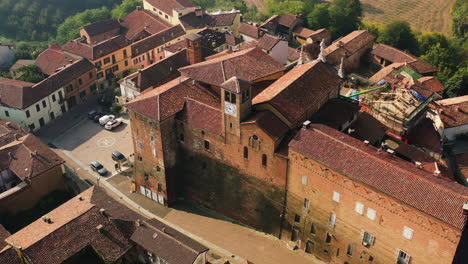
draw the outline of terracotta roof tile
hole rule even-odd
[[[265,34],[260,38],[258,42],[257,47],[262,49],[265,50],[270,51],[275,47],[277,43],[281,41],[281,40],[279,37],[268,34]]]
[[[324,52],[327,57],[333,54],[338,57],[342,57],[349,56],[355,53],[370,43],[374,41],[375,37],[366,30],[356,30],[341,38],[332,43],[329,47],[326,48]]]
[[[233,77],[232,77],[221,85],[222,88],[229,91],[239,94],[240,94],[245,90],[249,90],[251,87],[251,82],[241,79],[235,76]]]
[[[70,61],[75,61],[71,57],[67,57],[64,53],[62,49],[49,48],[44,51],[38,55],[35,64],[42,72],[48,75],[54,74],[57,70],[65,65],[70,63]]]
[[[286,13],[279,15],[278,23],[287,27],[292,27],[298,22],[299,18],[298,16],[292,14]]]
[[[362,142],[347,135],[323,125],[313,125],[313,129],[302,129],[290,143],[289,147],[349,177],[354,181],[361,182],[386,194],[403,203],[442,221],[462,231],[467,217],[463,213],[463,204],[468,201],[468,189],[452,181],[436,177],[431,174],[419,169],[413,164],[392,156],[371,146],[367,146]]]
[[[4,228],[4,226],[0,224],[0,250],[1,250],[7,245],[5,241],[4,240],[11,235],[9,231]],[[1,261],[0,263],[2,263]]]
[[[23,262],[19,257],[15,249],[9,246],[6,247],[0,250],[0,263],[5,264],[23,264]]]
[[[441,95],[442,95],[445,89],[444,85],[435,77],[433,76],[426,76],[421,78],[417,80],[424,86]]]
[[[255,124],[264,132],[272,138],[275,142],[283,138],[284,135],[289,131],[289,127],[270,111],[262,111],[252,115],[247,119],[241,123],[242,125]]]
[[[373,83],[375,83],[383,79],[390,74],[397,70],[401,68],[406,64],[403,63],[393,63],[381,69],[371,77],[368,79]]]
[[[196,12],[192,12],[178,18],[185,30],[200,29],[206,27],[222,27],[226,26],[227,27],[233,25],[235,18],[241,14],[238,12],[215,14],[204,13],[199,17]]]
[[[121,35],[119,35],[103,41],[96,44],[89,44],[85,42],[82,37],[71,41],[65,44],[63,48],[65,52],[66,52],[86,58],[90,60],[95,60],[102,57],[107,55],[128,45],[128,43],[125,37]]]
[[[320,108],[330,97],[335,95],[338,91],[341,81],[337,74],[332,68],[321,62],[314,61],[310,63],[300,65],[295,67],[255,97],[251,103],[256,104],[269,103],[287,119],[294,126],[299,124],[309,117],[312,113]]]
[[[252,82],[279,72],[283,71],[285,68],[269,55],[258,49],[248,49],[246,50],[240,51],[185,67],[180,69],[180,71],[183,75],[199,81],[218,86],[230,78],[236,76],[242,79]]]
[[[15,123],[6,120],[0,119],[0,148],[3,146],[8,144],[16,140],[16,138],[22,137],[26,135],[27,133],[19,126]]]
[[[195,127],[203,129],[217,135],[221,135],[223,131],[222,130],[222,112],[217,108],[189,99],[185,103],[184,109],[177,115],[177,119],[187,123]]]
[[[177,53],[175,52],[181,51],[181,50],[186,48],[186,40],[184,39],[181,40],[174,43],[164,47],[164,50],[173,53]]]
[[[120,29],[120,25],[118,21],[115,19],[105,19],[107,20],[103,20],[84,26],[83,28],[86,33],[90,36],[94,36],[114,30],[119,29]]]
[[[172,16],[173,12],[171,11],[174,9],[178,9],[190,7],[194,7],[194,6],[190,1],[186,0],[147,0],[148,3],[164,12],[169,15]]]
[[[31,92],[33,83],[25,82],[17,80],[9,79],[0,77],[0,105],[13,108],[20,109],[24,109],[34,102],[30,102],[29,98],[36,98],[35,93]]]
[[[455,127],[463,125],[468,124],[468,95],[447,99],[436,101],[439,109],[444,111],[439,115],[443,123],[445,128]]]
[[[426,62],[421,60],[414,56],[396,48],[385,44],[377,44],[371,52],[371,54],[385,59],[393,63],[407,63],[419,73],[422,74],[435,72],[438,70],[433,66]]]
[[[289,47],[288,48],[288,61],[295,61],[299,59],[300,57],[300,51],[296,49]]]
[[[185,33],[183,29],[180,25],[177,25],[163,30],[158,33],[152,35],[148,37],[136,42],[131,45],[132,54],[132,58],[143,54],[148,51],[180,37],[184,35]]]
[[[171,25],[152,13],[151,11],[143,9],[136,9],[130,13],[122,19],[121,24],[125,29],[125,36],[128,40],[135,41],[142,37],[155,34],[167,29],[171,27]],[[147,32],[145,33],[142,35],[142,32]]]
[[[265,33],[262,31],[257,27],[256,26],[245,23],[241,23],[241,24],[239,28],[239,33],[249,36],[255,39],[258,39]]]

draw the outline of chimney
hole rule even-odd
[[[4,124],[8,127],[13,128],[11,125],[11,122],[7,122]]]
[[[304,122],[303,123],[303,128],[305,129],[309,129],[311,126],[311,121],[307,120]]]
[[[36,156],[38,155],[38,151],[36,149],[34,152],[35,157]]]
[[[187,59],[190,64],[190,65],[195,64],[202,61],[201,41],[201,37],[199,34],[193,33],[185,36],[186,40],[187,54]]]
[[[364,140],[364,144],[367,145],[371,144],[370,143],[368,140]]]
[[[422,163],[417,161],[416,160],[415,164],[418,168],[422,169]]]
[[[387,152],[388,153],[392,155],[396,152],[395,151],[391,149],[388,149],[386,150]]]
[[[433,173],[434,173],[435,176],[439,176],[441,173],[441,171],[439,170],[437,162],[434,162],[435,169]]]
[[[142,10],[142,6],[138,6],[137,5],[136,10]]]
[[[79,197],[78,195],[78,200],[81,201],[83,201],[83,199],[81,195]]]
[[[463,208],[463,213],[464,215],[468,215],[468,202],[465,202],[462,208]]]
[[[14,159],[14,156],[12,152],[8,152],[8,157],[9,155],[10,159]]]
[[[100,214],[106,217],[107,217],[107,214],[105,209],[103,208],[101,208],[99,212],[100,212]]]
[[[51,217],[43,216],[42,218],[45,223],[51,224],[52,222],[50,218]]]
[[[102,233],[103,231],[103,226],[104,225],[100,224],[95,228],[97,229],[99,233]]]
[[[136,220],[135,223],[136,226],[138,227],[142,225],[142,224],[141,220]]]

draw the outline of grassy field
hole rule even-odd
[[[361,0],[364,12],[364,21],[386,23],[399,19],[408,21],[414,28],[423,31],[430,31],[450,34],[450,23],[451,19],[450,10],[455,0]],[[264,0],[245,0],[248,6],[256,5],[259,11],[263,11],[266,10],[264,3]],[[329,2],[333,0],[325,0]]]

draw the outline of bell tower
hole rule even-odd
[[[250,114],[252,102],[251,97],[251,82],[235,77],[233,77],[221,84],[222,91],[221,98],[222,101],[223,119],[224,132],[240,136],[240,122],[246,117]]]

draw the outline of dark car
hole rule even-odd
[[[124,165],[128,163],[128,161],[123,154],[117,151],[113,151],[115,152],[112,152],[112,158],[113,160],[118,162],[122,165]]]
[[[108,173],[107,169],[105,169],[103,165],[96,161],[92,161],[90,164],[90,166],[92,170],[97,172],[102,176],[106,175]]]
[[[87,116],[88,116],[88,119],[93,120],[94,120],[95,115],[99,113],[97,112],[93,110],[94,111],[90,111]]]
[[[100,113],[96,113],[96,114],[93,119],[94,121],[94,122],[98,123],[100,118],[106,114]]]

